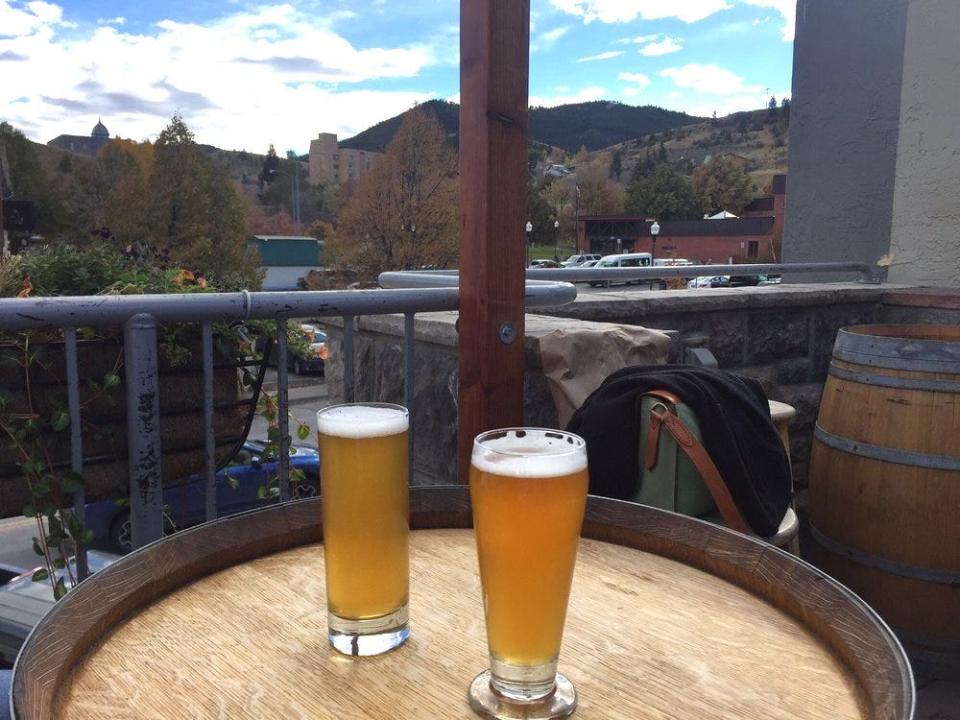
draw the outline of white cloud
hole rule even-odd
[[[530,52],[532,53],[547,49],[553,46],[556,42],[570,31],[570,26],[560,26],[551,30],[540,33],[535,38],[531,33]],[[458,41],[459,39],[459,28],[457,28]]]
[[[607,94],[605,89],[601,87],[593,86],[584,88],[573,94],[563,94],[550,97],[534,96],[530,96],[529,101],[530,107],[552,107],[565,104],[588,102],[602,99]]]
[[[112,25],[121,26],[125,24],[126,18],[122,16],[118,16],[113,18],[97,18],[97,24],[102,25]]]
[[[647,87],[651,82],[650,78],[642,73],[621,72],[618,76],[618,79],[638,85],[640,89]]]
[[[795,36],[795,31],[796,9],[797,0],[740,0],[746,4],[759,7],[770,8],[778,12],[784,18],[783,37],[783,41],[793,41]]]
[[[639,94],[640,89],[630,86],[626,86],[621,90],[623,97],[633,97]]]
[[[570,87],[566,85],[558,85],[554,88],[556,92],[561,93],[567,93],[570,91]]]
[[[561,26],[551,30],[540,34],[539,39],[544,42],[554,42],[568,33],[570,30],[570,26]]]
[[[726,97],[709,98],[684,96],[679,93],[670,93],[671,103],[669,107],[673,110],[682,111],[700,117],[710,117],[715,110],[719,118],[735,112],[762,109],[766,107],[770,97],[762,92],[731,95]],[[779,101],[783,96],[789,96],[789,93],[775,94]]]
[[[688,23],[699,21],[731,6],[726,0],[676,0],[672,3],[661,0],[549,0],[554,7],[568,14],[582,18],[586,24],[598,20],[605,23],[622,23],[631,22],[638,18],[648,20],[675,18]],[[772,3],[779,0],[765,0]]]
[[[31,2],[14,6],[10,0],[0,0],[0,37],[20,37],[30,35],[42,30],[48,31],[50,27],[67,24],[63,21],[63,10],[59,6],[44,2]]]
[[[253,10],[241,10],[205,24],[163,20],[141,35],[104,24],[86,35],[57,36],[64,23],[62,8],[41,1],[15,6],[8,0],[0,0],[0,53],[17,58],[15,72],[5,72],[0,87],[0,105],[5,118],[36,140],[45,141],[59,134],[86,134],[100,115],[112,133],[138,139],[157,135],[173,113],[180,110],[199,141],[227,148],[265,149],[270,142],[302,151],[319,131],[334,131],[345,137],[430,98],[430,93],[350,88],[355,83],[383,78],[411,78],[438,61],[438,47],[422,45],[398,47],[359,47],[330,29],[330,22],[349,17],[343,12],[317,19],[303,14],[291,5],[260,6]]]
[[[722,95],[733,95],[749,93],[757,93],[763,90],[762,86],[745,84],[743,78],[728,70],[712,64],[704,65],[697,63],[691,63],[681,67],[673,67],[662,70],[658,75],[671,79],[679,88],[690,89],[699,94]]]
[[[620,44],[643,44],[655,41],[661,37],[662,33],[656,33],[654,34],[637,36],[633,38],[626,38],[615,41]]]
[[[623,51],[607,51],[598,54],[579,58],[576,62],[586,62],[606,60],[615,58],[623,55]]]
[[[659,56],[683,50],[683,46],[678,38],[666,37],[661,41],[649,43],[637,51],[642,55],[647,56]]]

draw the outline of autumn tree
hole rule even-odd
[[[434,115],[420,108],[406,115],[400,128],[373,169],[359,180],[342,210],[331,249],[339,265],[356,271],[361,278],[372,279],[382,271],[412,269],[424,266],[448,267],[456,262],[458,245],[457,161],[454,151],[447,142],[444,130]]]
[[[706,213],[724,210],[738,212],[749,203],[751,192],[751,184],[749,176],[736,162],[726,157],[718,157],[694,170],[692,181],[693,189],[702,212]]]
[[[627,189],[626,198],[626,210],[628,214],[652,217],[662,220],[692,219],[699,216],[699,207],[696,196],[686,178],[673,170],[667,163],[660,163],[650,175],[642,176],[631,182]]]
[[[600,160],[586,165],[578,166],[576,182],[580,192],[580,215],[611,215],[623,213],[624,205],[624,192],[621,185],[610,180],[607,165]]]

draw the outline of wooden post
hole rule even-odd
[[[460,278],[458,442],[459,482],[467,483],[472,440],[479,432],[498,427],[515,426],[523,423],[525,230],[527,206],[527,133],[530,0],[461,0],[461,87],[459,167],[460,183]]]

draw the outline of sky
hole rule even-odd
[[[264,153],[271,142],[279,152],[304,152],[319,132],[336,132],[342,140],[430,98],[459,99],[459,3],[455,0],[299,0],[295,3],[197,0],[166,0],[162,3],[113,0],[0,0],[0,116],[34,140],[45,143],[59,134],[87,135],[100,117],[112,135],[139,140],[154,139],[174,113],[180,113],[200,143]],[[530,45],[530,105],[550,106],[598,99],[657,106],[703,116],[764,107],[770,96],[790,95],[795,0],[531,0]]]

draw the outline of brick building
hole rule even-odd
[[[580,216],[577,221],[577,252],[609,254],[624,252],[652,252],[656,258],[682,258],[702,263],[749,262],[775,262],[781,258],[780,248],[785,211],[786,175],[774,176],[773,194],[756,198],[744,209],[739,218],[659,221],[660,231],[655,243],[650,231],[654,218],[639,216]]]
[[[356,149],[339,148],[337,135],[333,133],[320,133],[317,139],[311,140],[309,154],[309,182],[314,185],[329,183],[343,183],[356,180],[370,170],[381,156],[381,153]]]

